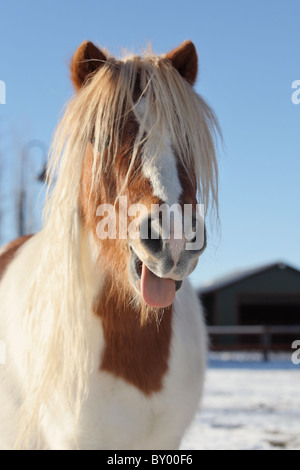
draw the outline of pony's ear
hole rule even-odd
[[[170,60],[172,64],[178,71],[184,79],[185,78],[193,86],[197,78],[198,66],[198,59],[196,49],[192,41],[186,41],[180,45],[180,46],[166,54],[166,58]]]
[[[107,59],[106,55],[100,50],[90,41],[85,41],[79,46],[74,55],[71,62],[71,78],[76,91],[80,89],[86,80],[88,76],[97,70]]]

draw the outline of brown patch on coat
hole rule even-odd
[[[147,396],[160,391],[163,386],[163,379],[168,370],[172,329],[172,306],[164,309],[154,309],[147,315],[148,319],[145,323],[141,324],[140,311],[135,305],[130,304],[130,293],[110,281],[106,280],[100,297],[94,305],[94,313],[101,318],[105,342],[105,346],[101,360],[100,369],[124,380],[137,388]],[[148,306],[141,306],[142,309]]]
[[[0,280],[1,280],[9,264],[14,258],[19,248],[29,239],[34,235],[25,235],[27,236],[22,236],[8,244],[6,251],[0,255]]]

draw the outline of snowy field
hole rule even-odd
[[[210,355],[209,367],[207,373],[205,392],[201,408],[198,413],[192,426],[181,445],[181,450],[231,450],[300,450],[300,365],[294,365],[291,361],[291,355],[271,355],[270,362],[263,362],[260,353],[255,354],[240,354],[216,353]]]

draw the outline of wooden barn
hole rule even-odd
[[[296,339],[300,339],[300,271],[282,262],[276,263],[237,273],[218,280],[198,290],[199,296],[205,308],[207,324],[211,326],[210,331],[214,334],[213,343],[216,347],[226,345],[238,348],[259,344],[263,344],[274,349],[291,349],[291,342]],[[221,336],[222,332],[227,334]]]

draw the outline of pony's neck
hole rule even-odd
[[[126,381],[137,388],[146,395],[160,391],[163,385],[163,379],[168,370],[170,350],[172,323],[172,306],[164,309],[151,309],[144,305],[138,300],[134,298],[130,285],[126,285],[126,279],[122,284],[118,282],[116,277],[102,266],[99,257],[99,248],[91,236],[83,236],[81,245],[83,273],[85,280],[88,298],[90,299],[93,314],[100,319],[103,331],[104,345],[99,358],[99,365],[100,369]]]
[[[172,316],[172,306],[164,309],[157,309],[143,322],[141,321],[142,305],[139,309],[137,302],[130,302],[130,293],[123,289],[119,290],[115,280],[108,275],[105,279],[102,288],[93,305],[93,313],[101,319],[104,341],[104,349],[101,357],[100,370],[108,372],[134,386],[147,396],[162,389],[164,376],[167,372],[170,352]]]

